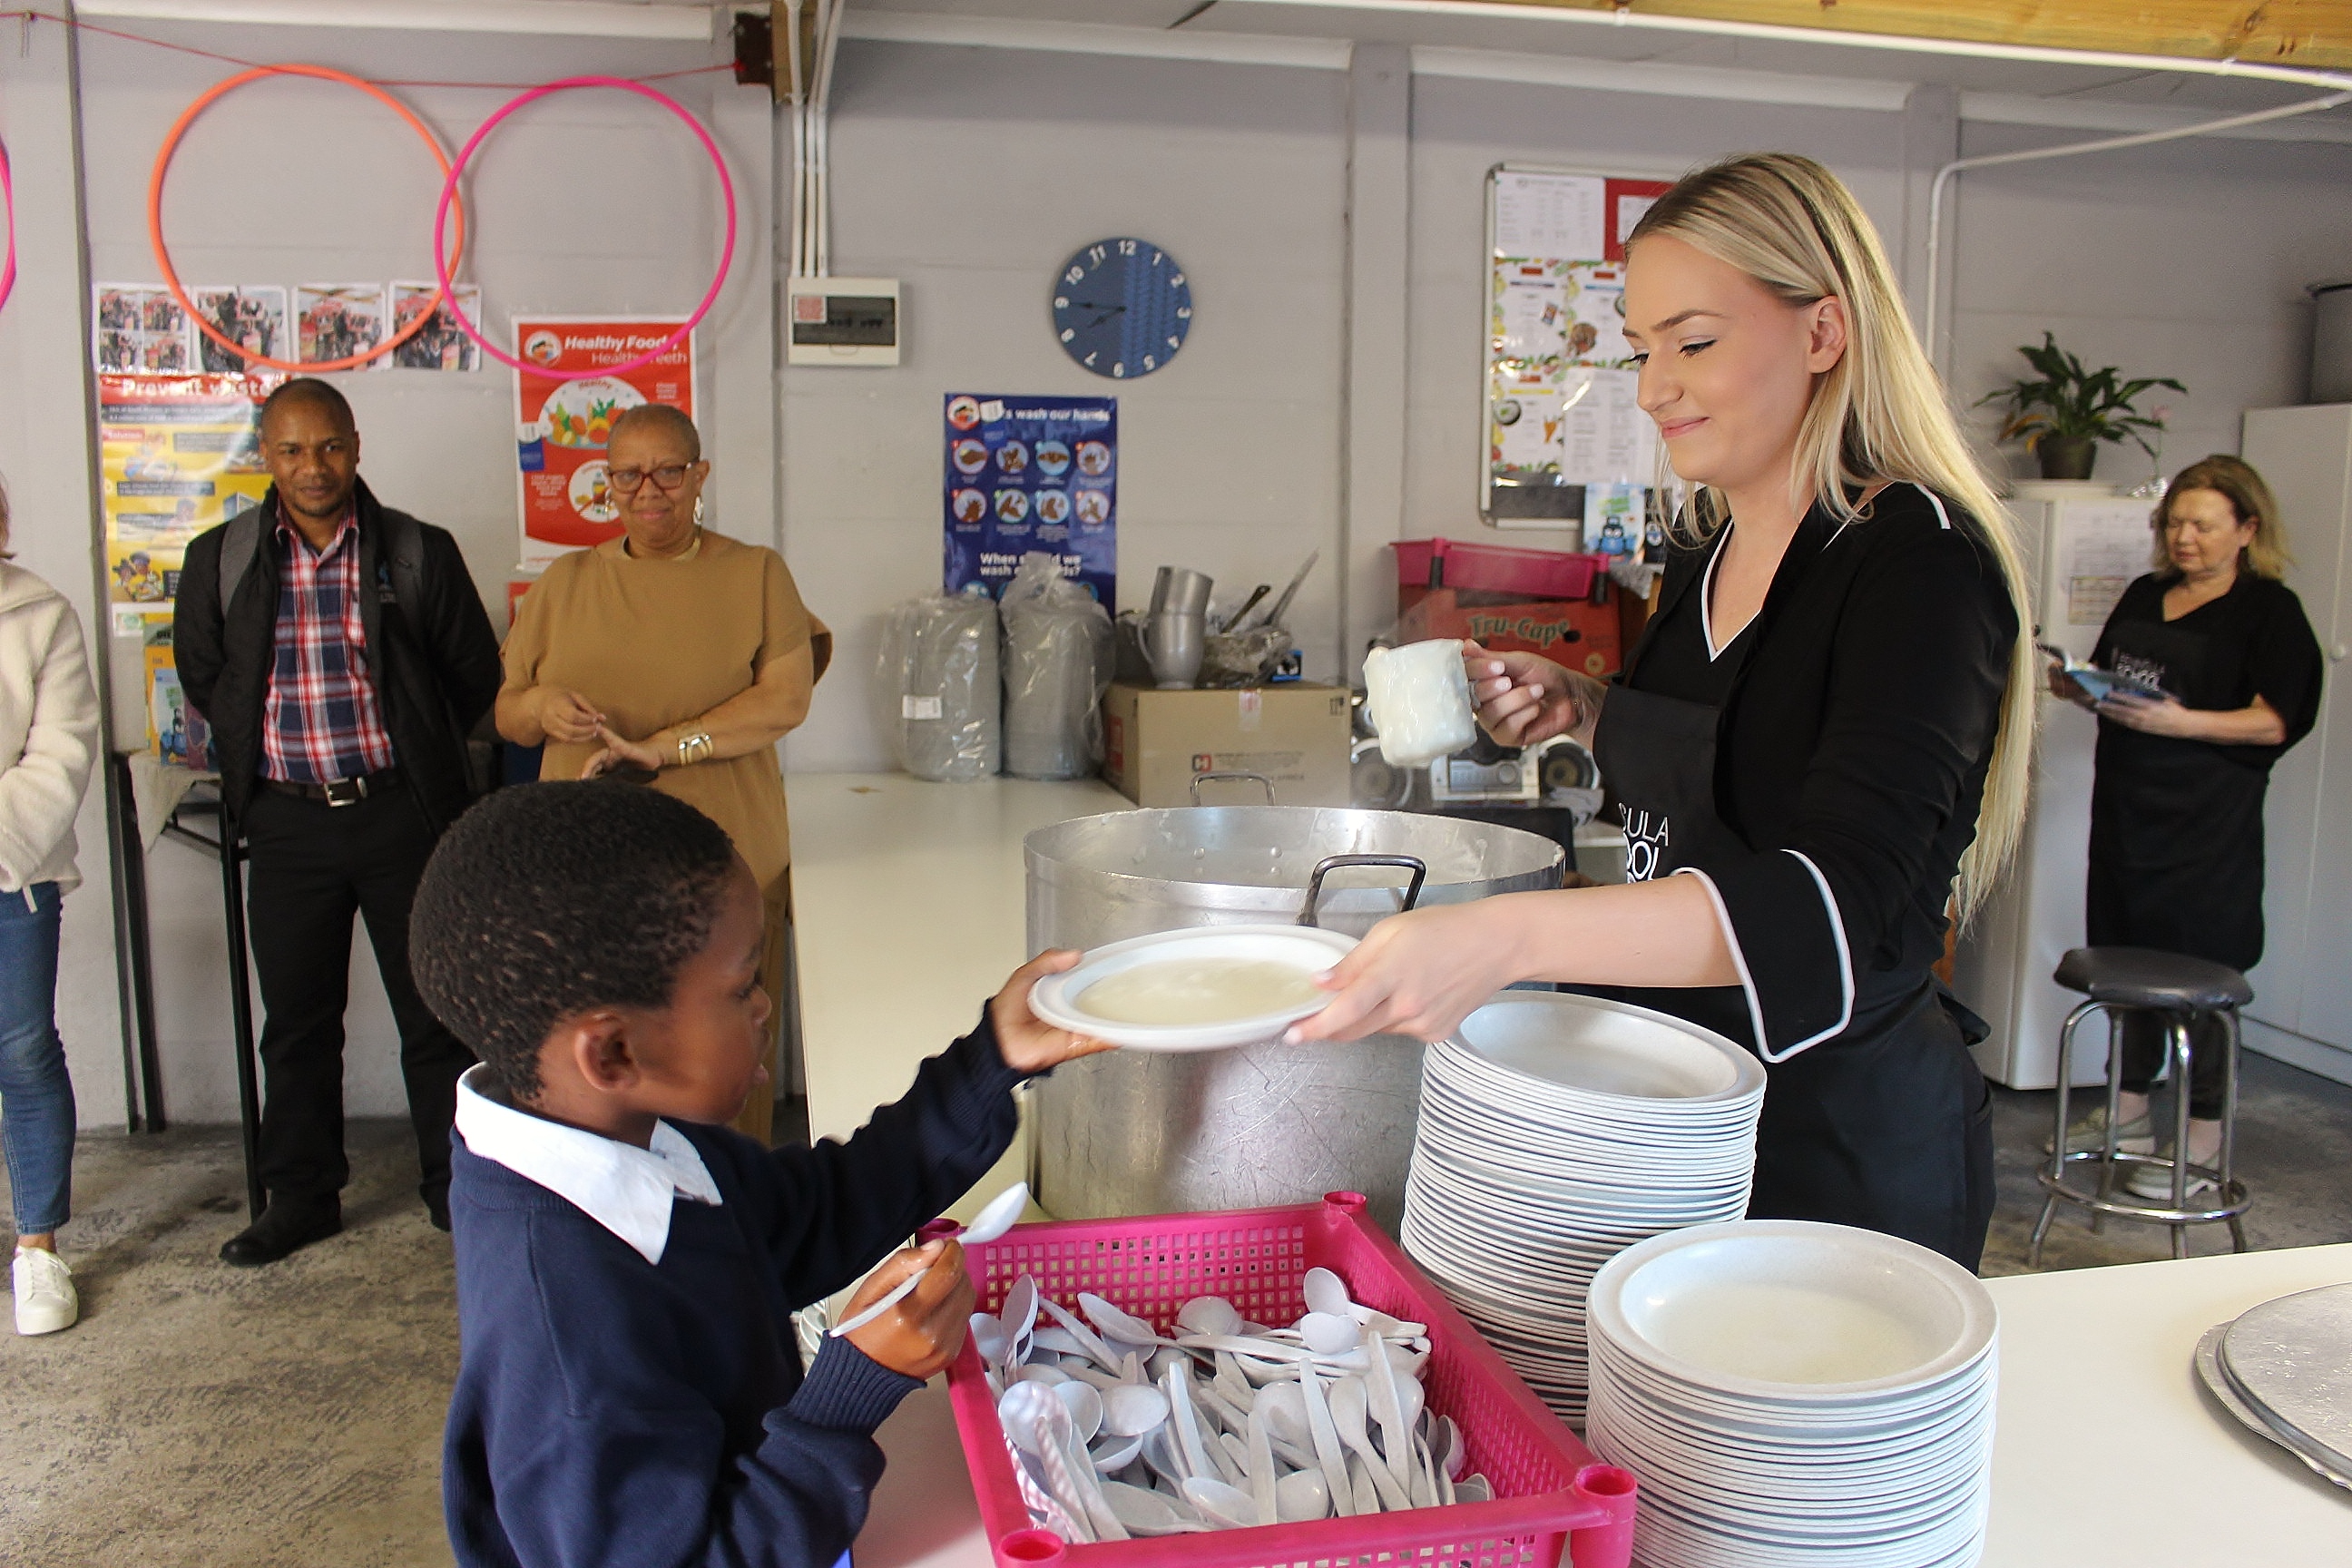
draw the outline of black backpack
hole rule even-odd
[[[422,607],[422,536],[413,519],[387,510],[381,512],[384,526],[378,550],[379,593],[388,584],[392,591],[392,601],[413,616]],[[263,508],[254,507],[226,522],[218,564],[217,593],[220,613],[226,621],[234,591],[249,571],[257,552]]]

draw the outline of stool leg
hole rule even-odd
[[[2028,1257],[2029,1268],[2038,1270],[2041,1267],[2043,1245],[2053,1218],[2058,1201],[2055,1194],[2045,1196],[2044,1205],[2032,1233]]]
[[[2235,1007],[2221,1010],[2225,1023],[2224,1097],[2218,1172],[2222,1203],[2233,1202],[2234,1142],[2241,1053],[2240,1018]],[[2233,1214],[2228,1221],[2234,1252],[2242,1253],[2247,1247],[2240,1217]]]
[[[2191,1105],[2190,1080],[2192,1067],[2189,1032],[2185,1016],[2175,1012],[2165,1015],[2168,1041],[2168,1052],[2175,1100],[2175,1133],[2171,1159],[2171,1207],[2177,1212],[2186,1208]],[[2186,1257],[2186,1226],[2176,1221],[2170,1225],[2172,1256],[2177,1259]]]
[[[2120,1047],[2119,1016],[2112,1007],[2104,1008],[2107,1028],[2106,1081],[2105,1087],[2105,1123],[2098,1194],[2103,1199],[2112,1196],[2115,1181],[2122,1058]],[[2090,1226],[2095,1235],[2104,1235],[2105,1214],[2093,1210]]]

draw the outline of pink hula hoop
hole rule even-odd
[[[4,307],[12,293],[17,274],[17,237],[13,199],[13,177],[5,144],[0,142],[0,216],[4,216],[7,230],[5,261],[0,261],[0,307]]]
[[[723,154],[709,132],[693,113],[668,95],[640,82],[606,76],[584,76],[560,79],[526,90],[496,110],[476,131],[454,158],[436,206],[433,257],[436,280],[444,293],[446,309],[464,332],[492,359],[517,370],[564,382],[622,374],[653,362],[685,340],[713,308],[730,268],[737,231],[737,200]],[[446,242],[440,228],[456,196],[460,178],[477,149],[506,118],[534,101],[565,89],[604,87],[635,93],[666,109],[690,127],[702,145],[719,176],[725,205],[726,229],[720,261],[709,289],[692,315],[674,332],[645,353],[616,364],[567,373],[553,372],[523,361],[492,343],[464,311],[451,280]]]

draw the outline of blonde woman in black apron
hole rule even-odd
[[[2095,705],[2077,684],[2053,668],[2053,689],[2099,714],[2086,903],[2086,938],[2092,945],[2131,945],[2208,959],[2245,972],[2263,956],[2263,803],[2272,764],[2314,727],[2321,697],[2323,657],[2296,595],[2281,581],[2288,560],[2275,503],[2258,472],[2236,458],[2215,454],[2178,474],[2152,516],[2158,570],[2131,583],[2105,624],[2092,662],[2164,692],[2160,700],[2116,694]],[[2190,1162],[2210,1166],[2219,1156],[2227,1033],[2218,1018],[2201,1015],[2192,1023]],[[2154,1151],[2147,1096],[2163,1055],[2152,1017],[2134,1013],[2118,1021],[2126,1088],[2118,1106],[2120,1145],[2136,1153]],[[2169,1173],[2137,1166],[2128,1184],[2138,1195],[2170,1200]],[[2104,1106],[2074,1128],[2069,1143],[2090,1148],[2104,1143]],[[2191,1175],[2190,1197],[2211,1187],[2210,1179]]]
[[[1505,744],[1591,730],[1612,809],[1629,831],[1629,885],[1502,897],[1384,921],[1329,976],[1334,1000],[1296,1037],[1339,1039],[1391,1029],[1434,1040],[1507,984],[1546,980],[1625,997],[1698,1022],[1750,1046],[1769,1066],[1751,1215],[1843,1222],[1905,1237],[1975,1267],[1993,1205],[1988,1092],[1966,1049],[1975,1023],[1932,979],[1949,909],[1971,911],[2017,838],[2038,675],[2020,628],[2021,563],[2009,521],[1961,439],[1867,217],[1835,175],[1801,156],[1739,157],[1686,177],[1652,208],[1632,236],[1624,305],[1644,406],[1692,500],[1678,521],[1659,609],[1616,683],[1606,689],[1536,657],[1465,651],[1484,727]]]

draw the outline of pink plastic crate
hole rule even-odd
[[[1489,1503],[1120,1542],[1070,1544],[1029,1522],[978,1352],[968,1343],[949,1372],[951,1398],[983,1524],[1001,1568],[1061,1563],[1069,1568],[1346,1568],[1379,1563],[1402,1568],[1559,1568],[1567,1545],[1576,1568],[1627,1568],[1637,1486],[1630,1472],[1600,1464],[1462,1319],[1414,1264],[1366,1217],[1363,1195],[1339,1192],[1315,1205],[1228,1212],[1028,1225],[966,1253],[982,1310],[994,1311],[1019,1276],[1032,1274],[1044,1292],[1068,1306],[1081,1289],[1094,1292],[1166,1331],[1182,1302],[1202,1294],[1223,1295],[1253,1321],[1286,1323],[1302,1311],[1301,1279],[1318,1265],[1339,1274],[1356,1300],[1429,1327],[1433,1353],[1423,1377],[1431,1408],[1455,1419],[1465,1440],[1469,1469],[1487,1475],[1497,1494]]]
[[[1601,556],[1463,542],[1441,537],[1395,542],[1399,587],[1409,589],[1428,587],[1432,556],[1444,557],[1444,586],[1463,591],[1491,591],[1563,600],[1582,600],[1591,595],[1594,577],[1606,560]]]

